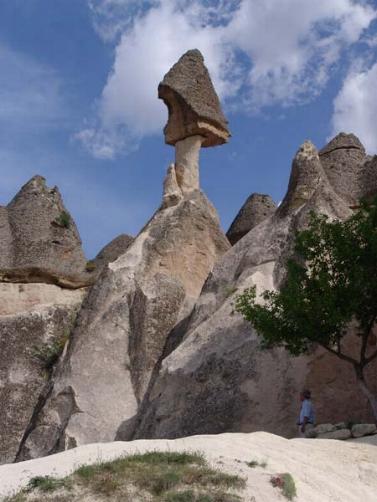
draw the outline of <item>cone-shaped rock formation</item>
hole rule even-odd
[[[139,416],[132,435],[128,430],[120,431],[119,438],[171,438],[199,434],[262,430],[284,435],[294,435],[297,416],[297,397],[303,387],[311,388],[315,401],[318,421],[325,423],[347,419],[370,420],[368,407],[356,384],[352,367],[320,349],[313,350],[310,355],[293,358],[282,349],[260,351],[258,336],[234,309],[234,296],[245,288],[255,285],[259,294],[266,289],[278,288],[284,278],[286,259],[292,254],[295,231],[305,227],[311,210],[326,214],[331,218],[344,219],[352,214],[349,193],[344,194],[338,182],[340,175],[328,176],[327,153],[320,155],[312,143],[305,142],[294,157],[288,191],[281,206],[271,215],[252,229],[218,261],[206,283],[187,324],[181,327],[175,335],[182,342],[164,358],[158,375]],[[368,163],[373,164],[375,157],[360,166],[352,154],[344,158],[345,166],[336,164],[333,169],[348,173],[348,186],[355,187],[365,174]],[[375,362],[368,370],[366,377],[377,394],[377,368]],[[351,332],[347,341],[349,351],[360,350],[358,337]],[[361,161],[364,149],[353,139],[352,151]],[[377,172],[368,167],[372,186],[377,182]],[[341,152],[344,146],[342,134],[341,148],[332,152]]]
[[[81,245],[80,237],[73,219],[65,207],[60,194],[57,188],[48,189],[44,178],[40,176],[35,176],[27,183],[7,206],[0,208],[0,280],[11,282],[37,282],[52,283],[71,288],[83,287],[93,282],[93,276],[86,271],[86,260]]]
[[[18,460],[39,456],[77,445],[92,442],[113,440],[121,424],[127,423],[130,430],[153,381],[170,334],[175,327],[184,323],[216,261],[229,249],[230,245],[221,229],[216,211],[199,188],[199,153],[203,142],[223,143],[227,134],[225,120],[200,54],[195,51],[186,55],[160,89],[173,115],[177,110],[164,92],[170,82],[180,94],[179,100],[187,99],[182,109],[191,112],[186,116],[195,121],[185,123],[185,128],[174,141],[176,153],[175,163],[168,168],[161,207],[120,257],[105,267],[89,294],[80,313],[67,350],[54,376],[53,386],[37,413],[20,446]],[[193,58],[193,68],[186,63]]]
[[[269,195],[253,193],[248,198],[232,223],[226,235],[233,246],[235,244],[253,228],[264,220],[276,210],[276,205]]]

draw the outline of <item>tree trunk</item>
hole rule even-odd
[[[357,377],[357,381],[360,388],[363,393],[367,398],[372,410],[375,420],[376,424],[377,422],[377,397],[371,392],[366,383],[365,380],[363,372],[363,368],[357,367],[355,367],[355,369]]]

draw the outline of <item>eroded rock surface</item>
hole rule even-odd
[[[323,148],[319,153],[320,159],[328,179],[337,194],[350,204],[356,204],[363,194],[365,196],[363,182],[364,164],[366,160],[366,155],[364,147],[356,136],[351,134],[340,133]]]
[[[178,337],[183,340],[162,362],[160,372],[145,402],[133,432],[124,431],[123,438],[171,438],[195,434],[218,433],[226,431],[247,431],[263,430],[285,435],[294,435],[299,407],[298,394],[303,387],[309,387],[312,391],[319,422],[335,422],[345,419],[370,420],[368,405],[357,387],[352,367],[319,349],[313,351],[309,356],[291,357],[282,349],[261,352],[257,335],[233,308],[234,295],[255,284],[258,292],[279,287],[284,276],[286,258],[291,255],[294,233],[306,226],[311,209],[326,214],[332,218],[345,219],[352,214],[349,197],[342,198],[335,176],[327,177],[328,166],[311,142],[305,142],[299,150],[294,160],[287,194],[277,211],[255,227],[219,260],[205,285],[188,323],[181,330]],[[369,369],[367,377],[377,393],[377,367],[375,362]],[[345,171],[351,173],[359,180],[363,175],[358,168],[353,171],[354,157],[350,156],[351,167],[347,165]],[[359,350],[357,338],[351,333],[348,340],[350,350]],[[359,186],[358,181],[350,179],[350,187]],[[362,150],[356,145],[359,155]]]
[[[187,316],[199,295],[204,282],[216,261],[230,246],[220,228],[218,218],[213,207],[199,190],[194,190],[186,194],[181,193],[181,197],[175,205],[162,206],[124,254],[108,265],[91,291],[79,316],[67,354],[54,379],[54,387],[48,400],[26,440],[18,459],[34,457],[46,454],[78,444],[112,440],[122,422],[135,416],[149,385],[152,372],[161,355],[168,336],[173,327]]]
[[[9,463],[15,460],[22,443],[25,432],[31,426],[35,412],[42,403],[49,391],[49,377],[53,365],[63,348],[72,328],[78,310],[85,294],[85,290],[68,290],[47,284],[0,284],[0,451],[0,463]]]
[[[132,236],[125,234],[121,234],[115,238],[102,249],[97,255],[94,260],[88,263],[86,268],[93,271],[93,273],[98,274],[110,263],[114,261],[121,255],[125,253],[128,248],[134,240]]]
[[[232,223],[226,235],[233,246],[235,244],[253,228],[263,221],[276,210],[276,205],[269,195],[253,193],[248,198]]]
[[[75,223],[64,205],[60,194],[57,188],[48,189],[44,178],[40,176],[35,176],[27,183],[7,206],[0,208],[0,281],[24,283],[28,282],[51,283],[70,288],[83,287],[93,282],[93,277],[86,270],[86,260],[81,245],[81,241]]]

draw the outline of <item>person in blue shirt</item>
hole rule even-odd
[[[305,390],[300,394],[301,406],[300,413],[298,422],[299,428],[299,437],[307,437],[308,431],[314,427],[315,421],[315,416],[313,404],[311,398],[311,394],[310,390]]]

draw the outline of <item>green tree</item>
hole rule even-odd
[[[371,390],[365,377],[365,369],[377,356],[376,337],[372,330],[376,327],[377,313],[377,199],[369,204],[363,202],[358,210],[346,221],[330,221],[327,216],[311,213],[308,228],[296,234],[294,258],[288,261],[285,281],[279,291],[265,291],[262,295],[262,303],[257,297],[255,287],[246,290],[236,298],[235,307],[252,325],[261,337],[263,347],[283,346],[293,355],[305,354],[313,344],[318,344],[332,354],[353,366],[359,386],[369,402],[377,421],[377,398]],[[356,334],[359,340],[357,353],[348,353],[343,339],[350,330]]]

